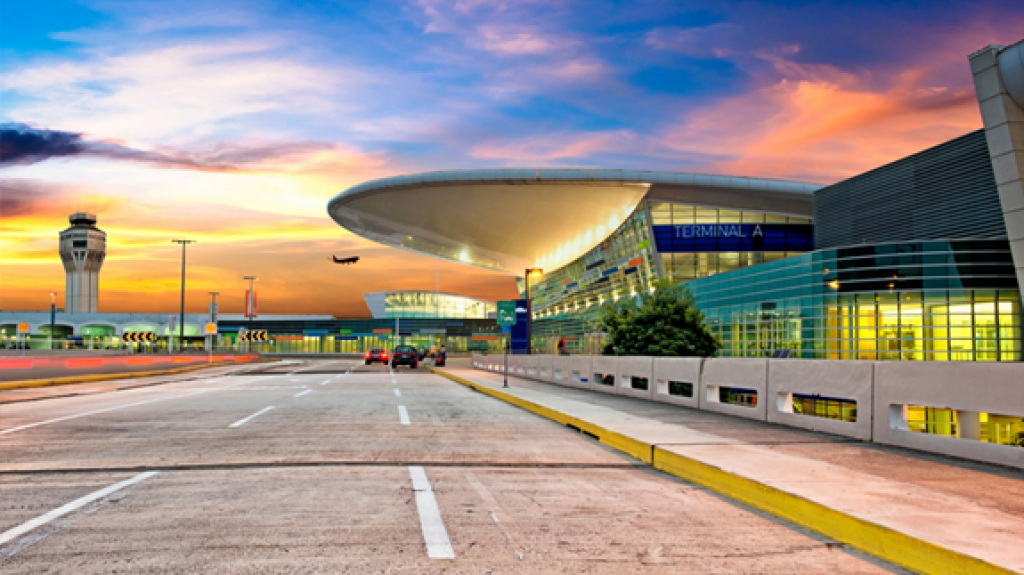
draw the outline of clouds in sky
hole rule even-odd
[[[204,240],[195,250],[195,308],[206,290],[228,291],[244,274],[259,274],[267,311],[365,315],[360,293],[384,289],[431,287],[434,261],[374,245],[340,230],[325,215],[326,201],[338,191],[368,179],[424,170],[520,166],[589,166],[721,173],[833,182],[980,127],[966,56],[986,44],[1019,41],[1024,17],[1018,2],[867,2],[777,3],[428,0],[397,2],[158,1],[20,2],[0,25],[4,66],[0,73],[0,121],[5,123],[0,162],[0,245],[5,271],[0,278],[0,309],[43,307],[45,294],[63,284],[54,246],[68,214],[82,207],[97,211],[111,243],[103,280],[104,310],[132,310],[131,290],[146,290],[153,307],[173,307],[175,288],[164,268],[176,257],[168,239],[189,233]],[[508,278],[443,263],[442,288],[491,299],[511,296],[515,287]],[[321,267],[325,254],[358,249],[363,257],[356,272]]]

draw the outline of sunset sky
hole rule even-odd
[[[247,275],[258,275],[260,312],[369,316],[361,293],[390,289],[434,289],[438,264],[442,290],[494,300],[514,295],[512,278],[376,245],[340,229],[326,214],[326,202],[339,191],[368,179],[442,169],[563,166],[679,171],[783,178],[831,183],[981,127],[966,57],[989,43],[1012,43],[1024,37],[1024,4],[1019,0],[975,2],[802,2],[477,0],[441,1],[124,1],[0,0],[0,122],[4,123],[0,162],[0,310],[49,309],[49,292],[65,290],[56,237],[73,211],[94,211],[108,236],[108,256],[101,275],[100,311],[174,311],[178,305],[180,253],[172,238],[197,239],[188,254],[188,311],[205,311],[210,291],[220,291],[223,313],[241,312]],[[16,134],[63,138],[63,145],[34,151],[19,145]],[[355,267],[327,263],[330,254],[363,258]]]

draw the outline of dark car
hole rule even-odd
[[[369,365],[375,362],[388,363],[388,353],[382,348],[371,348],[365,355],[365,364]]]
[[[417,351],[414,347],[402,345],[404,346],[397,346],[394,350],[391,357],[391,367],[394,368],[400,365],[408,365],[414,369],[418,367],[419,361],[419,356]]]

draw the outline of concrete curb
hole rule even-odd
[[[220,367],[239,364],[239,362],[220,362],[218,363],[210,363],[166,370],[138,372],[74,376],[59,378],[32,380],[23,380],[4,382],[0,382],[0,391],[19,389],[55,386],[80,383],[89,383],[93,382],[177,374],[213,367]],[[241,362],[247,364],[252,362]]]
[[[433,367],[426,367],[434,373],[483,393],[577,430],[628,455],[650,464],[656,469],[710,489],[732,499],[824,535],[875,556],[918,572],[942,574],[1006,574],[1012,571],[982,560],[856,517],[748,478],[712,466],[695,459],[666,451],[654,445],[611,431],[569,415],[484,385],[477,384]]]

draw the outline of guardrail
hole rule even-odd
[[[890,362],[740,358],[679,358],[596,356],[509,355],[509,374],[561,385],[667,403],[879,443],[1020,468],[1024,468],[1024,363]],[[472,365],[476,368],[501,373],[504,364],[501,356],[473,353]]]

